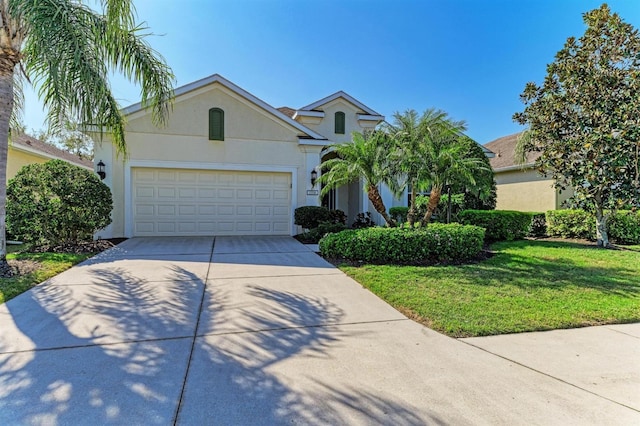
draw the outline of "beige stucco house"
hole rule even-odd
[[[55,159],[63,160],[75,165],[89,170],[93,170],[93,164],[90,160],[81,158],[77,156],[25,134],[20,134],[12,137],[8,148],[7,161],[7,170],[6,177],[7,181],[15,176],[18,171],[24,166],[29,164],[42,163]]]
[[[330,207],[344,210],[352,221],[358,212],[373,211],[359,181],[340,188],[321,201],[318,184],[312,184],[312,176],[319,174],[321,161],[331,154],[327,148],[329,144],[351,140],[351,132],[372,129],[384,120],[383,116],[347,94],[340,91],[299,109],[284,107],[277,109],[217,74],[176,89],[174,106],[166,127],[159,128],[152,123],[150,112],[135,104],[124,109],[127,118],[126,137],[129,154],[127,158],[119,157],[108,139],[96,144],[95,160],[106,163],[106,182],[114,196],[113,224],[99,233],[100,237],[219,235],[292,235],[301,231],[293,222],[293,210],[299,206],[325,204]],[[401,204],[401,200],[394,200],[389,191],[382,189],[387,207]]]
[[[535,161],[537,157],[536,153],[529,153],[525,165],[517,164],[515,150],[519,133],[497,139],[484,145],[495,154],[490,160],[491,165],[494,171],[497,190],[497,198],[496,209],[536,212],[542,212],[563,208],[563,202],[573,195],[571,190],[560,191],[553,186],[553,179],[541,176],[533,167]]]

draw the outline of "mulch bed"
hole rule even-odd
[[[36,261],[30,260],[20,260],[12,259],[7,261],[7,265],[0,266],[0,278],[10,278],[14,276],[25,275],[35,271],[40,268],[40,263]]]
[[[41,246],[28,250],[33,253],[43,253],[47,252],[80,254],[87,253],[98,253],[113,247],[118,244],[126,240],[126,238],[109,239],[62,245],[54,246]],[[40,267],[40,263],[36,261],[25,259],[26,260],[11,259],[4,265],[0,265],[0,278],[10,278],[14,276],[25,275],[35,271]]]

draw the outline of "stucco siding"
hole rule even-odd
[[[51,159],[33,154],[17,150],[10,146],[9,147],[8,152],[6,181],[13,178],[22,167],[29,164],[40,163],[45,163]]]
[[[341,99],[337,99],[317,108],[325,112],[325,116],[319,124],[313,124],[305,123],[306,126],[329,139],[335,143],[351,141],[351,134],[355,131],[362,132],[362,128],[358,123],[357,114],[363,112],[353,105]],[[345,112],[345,134],[335,134],[335,112]]]
[[[495,175],[497,190],[497,198],[496,209],[538,212],[544,212],[548,210],[553,210],[557,208],[556,191],[553,187],[553,181],[541,176],[534,170],[497,172]]]
[[[175,102],[166,126],[159,128],[153,124],[150,115],[141,111],[132,115],[129,119],[127,130],[131,132],[142,133],[160,133],[165,135],[182,136],[193,136],[208,139],[208,112],[210,108],[217,107],[224,111],[225,129],[224,127],[225,140],[249,140],[253,141],[268,140],[275,140],[297,142],[297,136],[300,132],[257,106],[245,100],[238,95],[233,93],[218,83],[214,84],[184,95]]]

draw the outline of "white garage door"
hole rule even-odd
[[[287,173],[170,169],[132,168],[133,224],[134,236],[240,235],[289,235],[291,214],[291,175]]]

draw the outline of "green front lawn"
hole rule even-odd
[[[9,278],[0,278],[0,303],[3,303],[30,289],[37,284],[68,269],[72,266],[94,255],[95,254],[74,254],[52,253],[15,253],[19,248],[15,246],[8,246],[9,253],[7,256],[8,260],[12,259],[23,260],[38,262],[35,270],[24,275],[20,275]]]
[[[640,321],[640,254],[634,246],[632,250],[607,250],[566,242],[530,241],[501,242],[491,246],[497,255],[479,263],[455,266],[418,267],[384,265],[340,266],[342,270],[408,316],[436,330],[455,337],[477,336]]]

